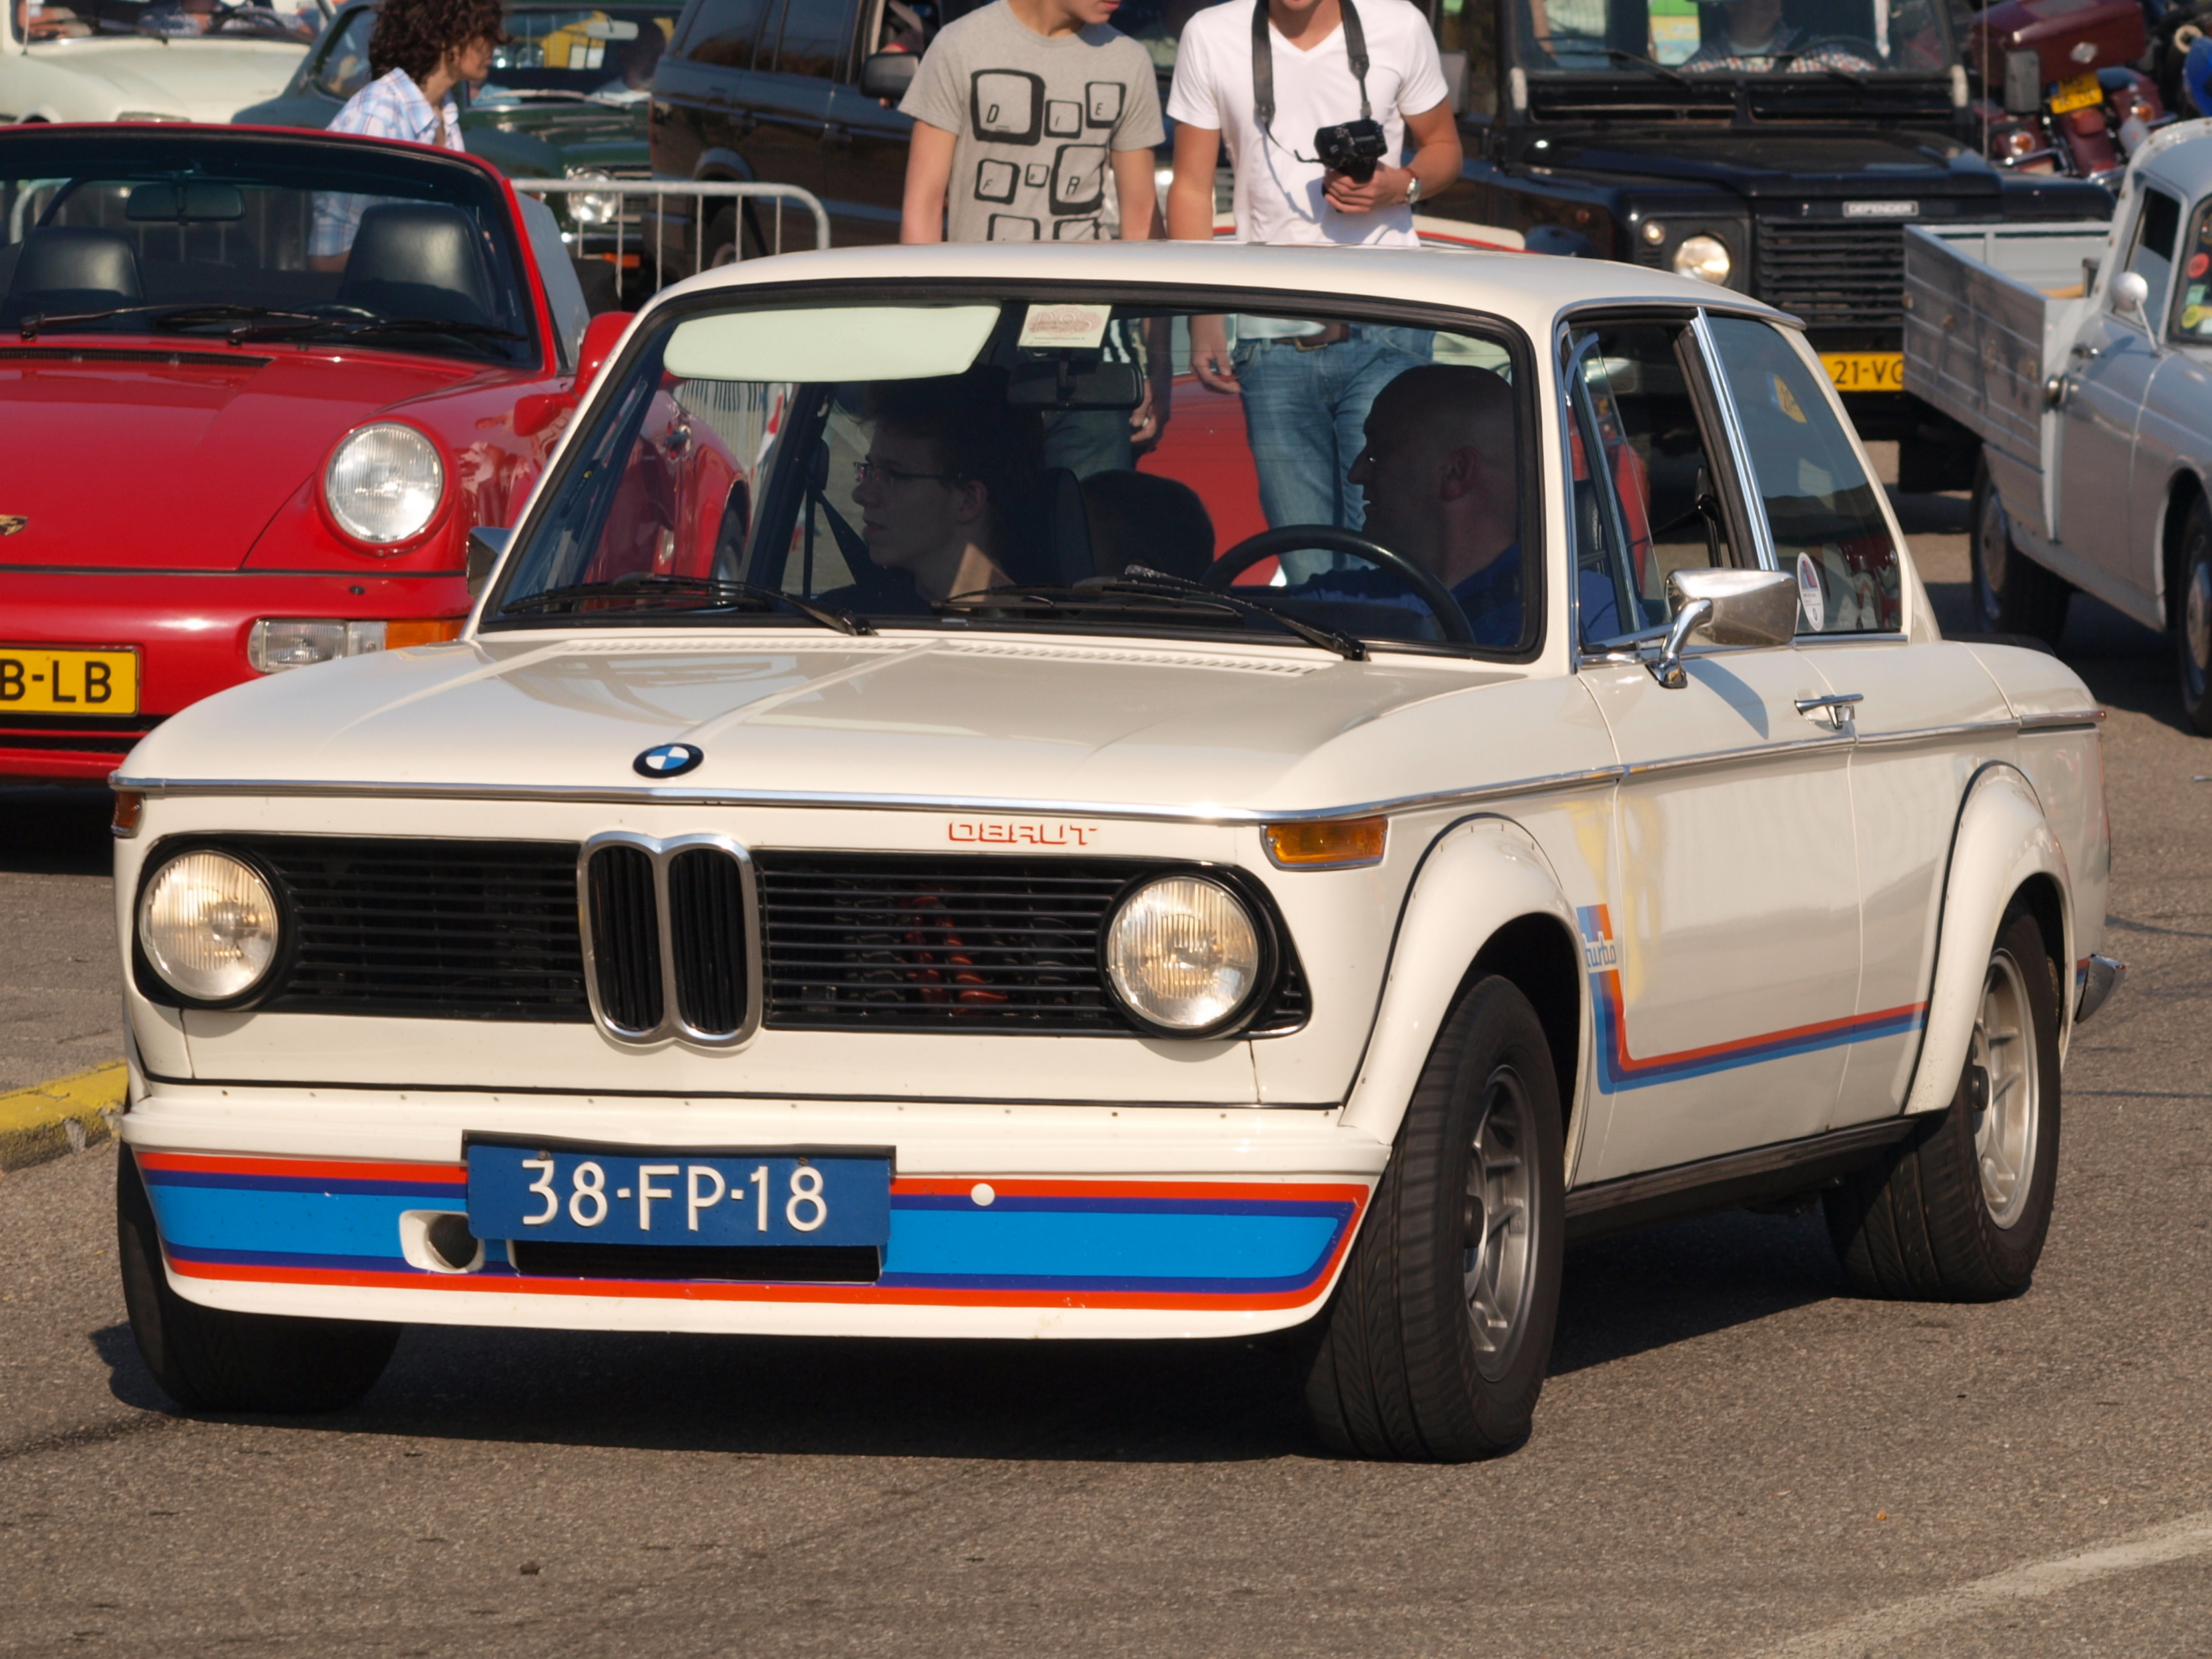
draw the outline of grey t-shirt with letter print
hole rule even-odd
[[[930,45],[900,108],[903,112],[957,136],[947,196],[947,239],[956,242],[996,240],[1097,240],[1102,237],[1113,185],[1109,154],[1151,148],[1164,138],[1154,65],[1142,45],[1104,24],[1049,39],[1027,27],[1001,0],[948,24]]]

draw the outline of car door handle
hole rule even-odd
[[[1863,700],[1863,693],[1832,693],[1799,697],[1795,699],[1795,707],[1801,716],[1818,721],[1824,714],[1832,730],[1841,731],[1852,723],[1856,705]]]

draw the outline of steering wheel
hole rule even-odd
[[[1237,577],[1264,560],[1300,548],[1322,548],[1350,554],[1390,571],[1418,595],[1435,615],[1447,642],[1474,644],[1473,632],[1456,599],[1436,577],[1388,548],[1364,536],[1331,525],[1283,525],[1251,536],[1228,549],[1209,569],[1199,585],[1207,590],[1226,590]]]
[[[1787,50],[1793,62],[1809,58],[1823,48],[1839,47],[1847,49],[1854,55],[1872,64],[1881,65],[1884,54],[1877,43],[1869,38],[1842,33],[1835,33],[1812,38],[1795,45]]]

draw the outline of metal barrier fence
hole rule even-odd
[[[609,269],[611,290],[599,296],[634,306],[670,283],[738,257],[786,251],[786,205],[811,215],[814,249],[828,249],[831,239],[830,218],[817,197],[804,188],[782,183],[703,182],[586,176],[558,179],[514,178],[515,190],[548,198],[580,273],[604,263]],[[750,203],[768,203],[768,211],[747,208]]]

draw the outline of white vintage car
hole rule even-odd
[[[2101,945],[2109,861],[2096,705],[2049,655],[1942,639],[1888,508],[1815,357],[1785,318],[1712,287],[1606,262],[1161,245],[854,250],[744,263],[659,297],[598,374],[456,643],[349,659],[224,692],[163,724],[118,772],[117,880],[132,1065],[118,1208],[131,1317],[154,1375],[190,1406],[296,1410],[350,1400],[374,1383],[401,1323],[967,1337],[1207,1338],[1303,1328],[1312,1416],[1333,1445],[1372,1456],[1465,1459],[1518,1443],[1543,1382],[1569,1239],[1745,1202],[1822,1201],[1849,1281],[1876,1296],[1996,1299],[2027,1285],[2051,1218],[2066,1044],[2116,979]],[[443,495],[453,477],[398,447],[363,491]]]
[[[164,0],[8,0],[0,8],[0,123],[146,121],[228,123],[240,109],[280,95],[331,12],[325,0],[280,0],[271,4],[202,3],[190,9]]]

